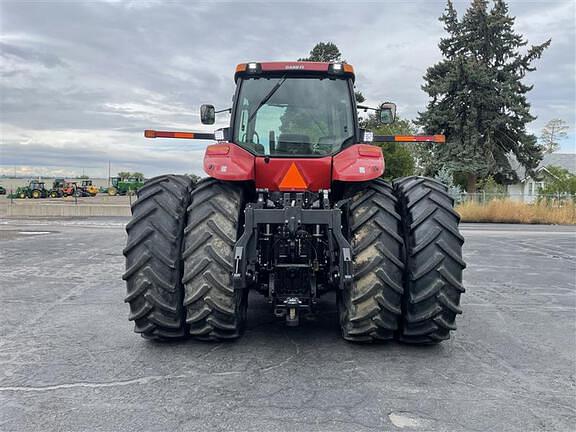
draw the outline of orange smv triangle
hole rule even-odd
[[[290,167],[279,185],[279,190],[285,190],[306,189],[308,186],[294,162],[293,161]]]

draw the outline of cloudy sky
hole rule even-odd
[[[372,104],[384,100],[396,101],[401,116],[413,119],[428,101],[420,88],[426,68],[441,58],[437,44],[444,31],[438,19],[445,6],[444,0],[376,1],[369,2],[279,1],[246,2],[236,1],[62,0],[58,1],[0,0],[0,123],[0,174],[60,175],[69,176],[83,173],[105,178],[109,159],[114,173],[121,170],[142,171],[148,176],[169,172],[200,172],[204,142],[180,140],[144,140],[143,129],[208,130],[199,123],[199,105],[212,102],[218,108],[229,108],[234,87],[233,74],[236,63],[254,60],[292,60],[306,55],[317,41],[334,41],[357,72],[357,85]],[[525,81],[536,85],[529,98],[538,119],[529,126],[535,134],[552,118],[564,118],[571,128],[569,137],[562,144],[562,151],[575,152],[576,59],[575,0],[513,0],[508,2],[518,30],[534,45],[552,37],[552,44]],[[455,1],[461,14],[469,2]],[[228,122],[226,115],[219,116],[217,128]]]

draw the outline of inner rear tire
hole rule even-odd
[[[185,239],[183,256],[184,264],[184,273],[183,282],[185,289],[184,305],[186,309],[190,334],[197,339],[214,341],[235,339],[241,336],[245,327],[248,289],[235,290],[232,284],[232,276],[234,260],[233,250],[239,233],[239,222],[243,206],[243,193],[240,187],[229,182],[221,182],[211,177],[199,182],[192,193],[192,197],[188,210],[188,222],[185,232]]]
[[[183,296],[182,277],[181,246],[186,218],[186,209],[189,203],[192,186],[190,178],[186,176],[164,175],[149,180],[139,192],[137,201],[132,205],[132,218],[126,227],[128,235],[127,244],[123,252],[126,258],[126,271],[122,277],[127,283],[127,296],[125,300],[130,306],[129,320],[135,323],[134,331],[149,339],[161,340],[182,338],[187,335],[187,331],[182,303]]]
[[[401,297],[403,293],[402,283],[404,266],[403,259],[403,239],[401,235],[400,217],[396,210],[397,201],[390,184],[381,179],[377,179],[352,188],[347,195],[352,198],[348,206],[348,229],[351,239],[354,262],[354,283],[352,287],[339,293],[339,314],[342,333],[345,340],[356,342],[370,342],[392,340],[398,328],[398,324],[401,314]]]
[[[453,201],[443,184],[432,179],[421,177],[408,177],[394,181],[394,187],[399,200],[404,223],[404,232],[407,250],[407,268],[403,301],[403,318],[398,337],[402,342],[421,344],[434,344],[450,338],[450,331],[456,330],[455,317],[463,312],[459,306],[461,293],[465,292],[462,282],[462,272],[466,265],[462,258],[462,247],[464,240],[458,229],[460,217],[453,209]]]

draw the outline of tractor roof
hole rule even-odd
[[[300,73],[309,74],[314,74],[330,76],[339,75],[350,76],[354,81],[354,69],[352,65],[345,63],[313,62],[301,61],[293,61],[283,62],[280,61],[276,62],[255,62],[241,63],[237,65],[235,75],[235,82],[241,76],[254,76],[270,74],[279,74],[277,73],[296,75]]]

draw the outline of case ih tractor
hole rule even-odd
[[[336,291],[339,323],[343,337],[349,341],[372,342],[396,339],[411,343],[436,343],[449,338],[450,331],[455,330],[462,285],[462,238],[452,200],[442,183],[423,177],[405,177],[389,183],[381,179],[386,164],[380,147],[371,144],[384,141],[443,142],[444,136],[375,136],[359,126],[356,106],[354,95],[354,70],[349,64],[302,62],[240,63],[235,72],[236,90],[230,110],[230,126],[213,133],[145,131],[147,138],[211,139],[217,141],[206,149],[203,166],[208,176],[194,186],[188,176],[166,175],[150,179],[140,190],[132,208],[133,216],[127,226],[128,240],[124,251],[130,320],[135,321],[135,331],[150,339],[170,339],[190,336],[202,340],[225,340],[238,338],[245,328],[248,291],[264,295],[270,305],[270,313],[296,326],[303,315],[314,314],[320,296]],[[392,123],[396,106],[387,102],[375,110],[381,122]],[[201,122],[213,125],[216,112],[212,105],[201,106]]]

